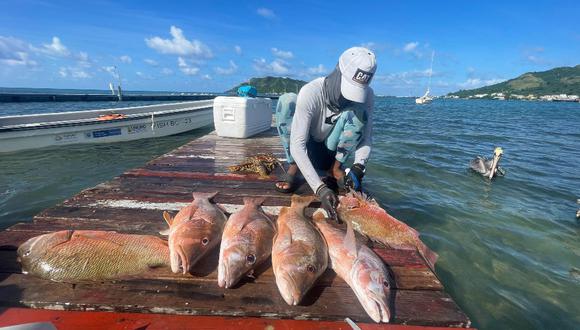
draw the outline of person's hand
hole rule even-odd
[[[338,205],[338,198],[334,191],[329,188],[324,184],[323,184],[317,189],[316,194],[320,200],[322,208],[327,212],[330,218],[337,222],[340,222],[337,215],[336,209]]]
[[[344,182],[344,186],[353,190],[358,191],[362,191],[362,180],[365,174],[365,166],[360,164],[353,164],[353,166],[345,171]]]

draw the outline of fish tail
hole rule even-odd
[[[311,202],[315,200],[315,196],[311,195],[312,196],[302,196],[294,194],[291,198],[291,207],[302,208],[304,208],[308,206]]]
[[[261,206],[264,202],[266,198],[267,197],[244,197],[243,199],[244,205],[250,205]]]
[[[215,197],[218,193],[217,191],[215,192],[206,193],[202,192],[194,192],[192,193],[193,197],[194,200],[201,199],[206,199],[210,200]]]
[[[324,212],[320,209],[318,209],[313,213],[312,218],[315,222],[321,222],[326,220],[326,216]]]
[[[421,241],[417,240],[418,244],[417,246],[418,250],[421,255],[425,260],[430,268],[433,270],[435,269],[435,264],[439,256],[426,245]]]

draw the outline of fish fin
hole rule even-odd
[[[280,240],[281,242],[282,240],[287,241],[282,245],[285,245],[284,249],[288,246],[293,242],[292,237],[292,233],[290,229],[286,224],[285,222],[277,222],[277,231],[275,236],[273,240],[275,242]],[[286,209],[287,208],[283,208],[282,210]]]
[[[253,206],[254,205],[259,206],[263,204],[266,198],[267,197],[244,197],[243,199],[244,205],[249,205]]]
[[[291,207],[294,208],[300,208],[304,209],[305,208],[317,198],[313,195],[309,196],[302,196],[294,194],[291,198]]]
[[[221,212],[225,214],[229,214],[229,213],[223,205],[219,204],[216,203],[215,205]]]
[[[110,239],[103,237],[102,234],[107,232],[100,231],[96,231],[93,233],[85,231],[81,232],[77,231],[75,232],[76,238],[81,238],[90,239],[98,241],[105,241],[114,244],[118,246],[122,246],[124,245],[120,243]]]
[[[170,228],[172,226],[174,218],[169,212],[165,211],[163,213],[163,217],[166,222]]]
[[[346,233],[345,235],[343,244],[347,251],[356,257],[357,257],[358,254],[357,249],[357,243],[355,235],[354,230],[351,223],[348,221],[346,221],[347,227]]]
[[[194,200],[201,199],[205,199],[212,200],[218,193],[217,191],[215,192],[206,193],[202,192],[193,192],[192,195]]]
[[[389,249],[398,249],[411,250],[415,249],[407,246],[398,246],[391,244],[388,243],[384,240],[377,239],[367,235],[364,235],[367,239],[374,243],[377,243]]]
[[[417,240],[417,247],[418,251],[425,260],[429,267],[433,270],[435,269],[435,264],[439,256],[420,240]]]
[[[167,229],[159,231],[158,233],[161,235],[166,236],[168,236],[170,232],[170,228],[167,228]]]
[[[193,221],[200,219],[198,220],[202,220],[210,224],[213,224],[214,222],[210,220],[203,217],[195,217],[190,220]]]

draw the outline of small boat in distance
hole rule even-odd
[[[416,99],[415,100],[416,104],[427,104],[432,102],[433,98],[434,97],[429,96],[430,92],[430,88],[432,73],[433,65],[434,51],[432,52],[431,63],[431,67],[429,71],[429,78],[428,87],[424,95]]]
[[[207,126],[213,124],[213,100],[194,101],[123,108],[26,115],[0,117],[0,153],[40,148],[50,146],[86,143],[102,143],[134,140],[172,135]]]

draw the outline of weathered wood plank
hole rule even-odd
[[[216,286],[180,281],[136,280],[113,283],[83,284],[73,285],[53,282],[19,274],[10,274],[0,285],[0,305],[7,306],[23,305],[38,308],[61,308],[65,310],[106,310],[120,312],[161,312],[172,314],[195,315],[244,316],[323,320],[342,320],[346,315],[356,321],[369,322],[370,320],[348,287],[329,287],[315,286],[301,306],[287,306],[278,293],[275,283],[265,284],[248,283],[236,289],[224,290]],[[441,291],[419,291],[395,290],[394,305],[394,323],[442,326],[469,327],[469,321],[449,296]]]

